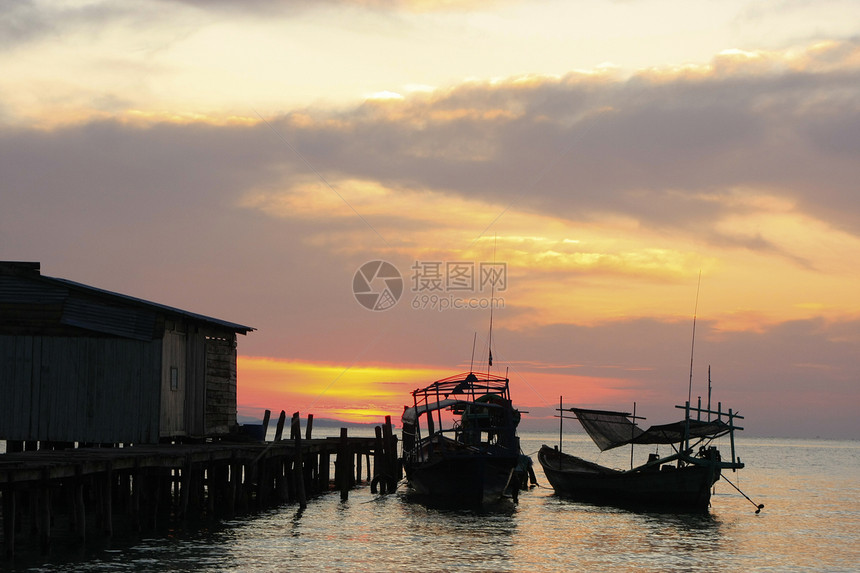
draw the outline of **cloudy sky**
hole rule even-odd
[[[239,341],[240,414],[257,416],[263,408],[351,420],[397,419],[412,389],[470,367],[486,364],[491,312],[494,372],[509,371],[515,401],[532,427],[550,423],[560,395],[568,405],[627,409],[633,405],[653,423],[669,421],[687,397],[696,317],[691,396],[706,399],[710,365],[714,400],[742,413],[750,435],[860,438],[860,160],[860,3],[853,0],[553,0],[103,1],[19,1],[0,5],[0,259],[41,261],[42,272],[256,327]],[[375,276],[377,268],[395,269],[398,278]],[[363,307],[376,294],[382,311]]]

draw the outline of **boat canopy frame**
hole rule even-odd
[[[444,428],[441,412],[446,409],[456,410],[477,407],[481,409],[503,411],[507,408],[512,408],[510,394],[509,377],[471,371],[451,376],[437,381],[425,387],[412,391],[413,407],[405,407],[401,418],[405,433],[409,427],[413,438],[410,442],[416,451],[420,451],[419,445],[426,441],[432,441],[434,436],[442,436],[446,433],[457,433],[463,430],[458,424],[451,428]],[[421,415],[426,415],[428,435],[422,439],[422,430],[420,421]],[[507,406],[489,401],[494,397],[501,400]],[[433,420],[435,412],[437,420]],[[408,446],[404,440],[404,447]]]
[[[502,376],[486,373],[478,373],[471,371],[451,376],[437,381],[424,388],[416,389],[412,393],[416,406],[429,401],[432,397],[438,401],[441,397],[447,398],[453,395],[465,395],[473,398],[487,394],[497,394],[510,401],[509,378]]]
[[[436,411],[461,404],[471,404],[483,396],[495,395],[510,403],[511,399],[510,395],[509,378],[493,374],[470,371],[445,378],[437,381],[423,388],[416,389],[411,393],[413,397],[413,407],[406,407],[402,416],[403,423],[417,423],[418,419],[422,414]],[[487,403],[488,408],[495,405]]]
[[[735,455],[734,431],[744,429],[734,423],[743,417],[730,409],[726,412],[722,410],[722,404],[718,403],[717,410],[702,408],[701,399],[696,407],[691,407],[689,402],[674,407],[685,410],[684,419],[676,422],[651,426],[645,431],[637,426],[635,420],[643,418],[623,412],[577,408],[563,408],[561,403],[557,409],[560,419],[569,418],[563,414],[568,411],[573,414],[600,450],[604,451],[625,445],[669,445],[676,451],[674,455],[656,461],[652,460],[643,467],[676,459],[689,463],[694,463],[691,453],[698,446],[704,446],[716,439],[726,435],[730,436],[731,461],[719,464],[723,467],[735,469],[742,468],[743,464]]]

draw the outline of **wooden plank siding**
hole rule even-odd
[[[2,376],[3,398],[0,402],[0,438],[12,440],[67,441],[106,443],[155,443],[158,439],[158,395],[151,391],[160,381],[161,342],[98,337],[17,336],[0,335],[0,372]]]
[[[206,387],[206,335],[198,328],[194,327],[189,329],[186,342],[186,379],[185,410],[186,428],[189,436],[206,436],[205,415]]]
[[[183,436],[187,434],[185,421],[186,403],[186,333],[171,325],[166,327],[162,341],[163,355],[160,384],[161,392],[161,415],[159,432],[162,437]],[[171,369],[176,369],[178,378],[176,388],[172,388]]]
[[[205,409],[207,434],[220,434],[227,433],[231,427],[236,426],[237,400],[237,361],[236,338],[234,333],[230,338],[210,336],[206,338],[206,400]]]

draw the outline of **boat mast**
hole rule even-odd
[[[473,345],[471,358],[470,365],[470,373],[473,373],[474,358],[476,343],[477,332],[475,332],[473,338]]]
[[[700,269],[698,278],[696,299],[695,300],[694,313],[692,327],[691,355],[689,376],[688,397],[688,402],[691,402],[692,385],[693,371],[694,349],[695,339],[696,323],[697,311],[701,278],[701,271]]]
[[[633,424],[631,427],[631,441],[630,462],[630,466],[633,470],[634,452],[634,445],[632,441],[634,439],[635,435],[636,406],[636,402],[634,400],[633,407],[633,418],[632,416]]]
[[[708,421],[711,422],[711,396],[712,392],[711,371],[711,367],[709,364],[708,369],[708,401],[707,405],[708,413]]]
[[[492,336],[494,301],[494,294],[496,279],[496,275],[493,274],[491,283],[491,294],[490,315],[488,341],[488,357],[487,376],[489,379],[490,373],[490,369],[493,363],[492,352]],[[493,260],[493,272],[495,274],[496,247],[497,235],[494,239]]]
[[[701,279],[701,268],[698,275],[697,292],[695,302],[692,329],[691,354],[689,376],[688,393],[687,408],[685,418],[685,435],[684,437],[685,449],[689,449],[690,436],[689,435],[689,408],[691,401],[692,389],[693,367],[694,354],[695,336],[697,311]]]
[[[559,402],[559,451],[561,454],[562,450],[563,422],[563,408],[562,401],[563,397],[560,395]]]

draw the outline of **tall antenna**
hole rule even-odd
[[[496,235],[494,239],[493,260],[491,288],[490,319],[488,341],[488,368],[487,373],[489,375],[493,360],[492,355],[492,334],[493,320],[494,298],[494,294],[496,279],[497,277],[495,273],[496,247],[497,237]]]
[[[473,338],[473,345],[471,358],[470,367],[470,373],[473,372],[474,358],[476,342],[477,332],[475,332]]]
[[[688,397],[688,405],[691,400],[693,369],[694,347],[695,341],[696,319],[700,285],[701,281],[701,268],[698,276],[697,291],[694,312],[692,331],[691,354],[689,378]]]
[[[708,421],[710,421],[711,413],[710,414],[711,408],[711,396],[712,392],[711,371],[711,367],[709,364],[708,369],[708,400],[707,404],[708,414]]]

